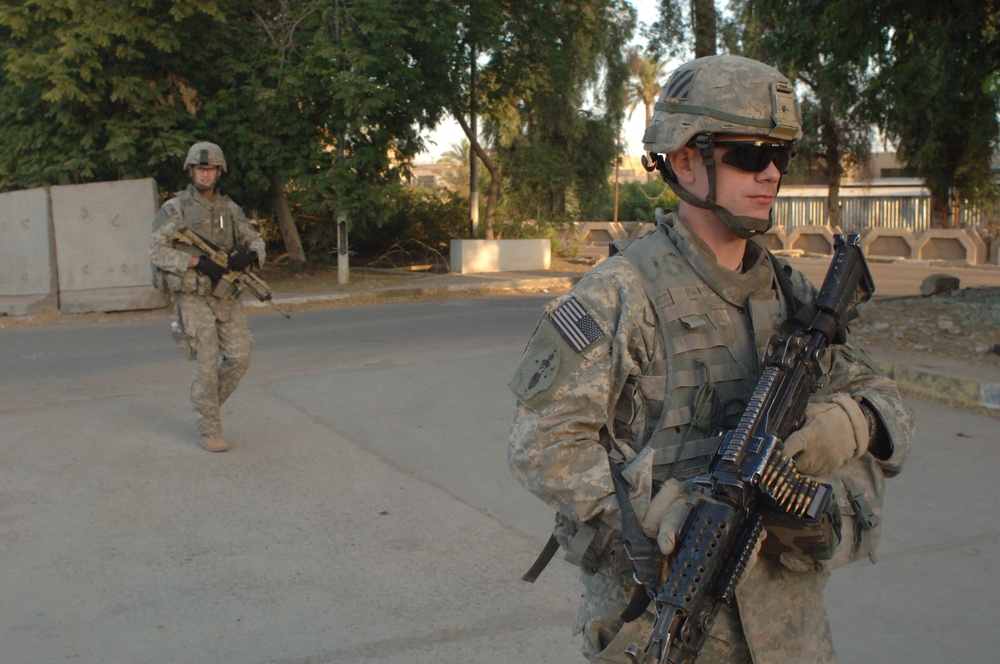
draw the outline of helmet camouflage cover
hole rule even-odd
[[[196,142],[190,148],[184,163],[184,171],[193,166],[200,165],[220,166],[223,173],[226,172],[226,162],[222,149],[216,144],[209,142]]]
[[[774,68],[759,62],[738,56],[724,55],[699,58],[680,66],[670,77],[654,107],[654,113],[643,137],[644,152],[666,154],[676,151],[700,134],[733,134],[758,136],[792,142],[802,137],[801,112],[791,82]]]
[[[744,215],[737,215],[717,203],[714,140],[719,135],[743,135],[790,143],[802,137],[801,113],[792,83],[777,70],[760,62],[737,56],[724,55],[699,58],[680,66],[669,78],[654,107],[655,111],[643,137],[644,149],[643,164],[647,171],[658,170],[671,188],[682,200],[694,206],[710,210],[739,237],[748,238],[767,231],[772,223],[771,214],[766,220]],[[687,191],[677,180],[665,156],[691,144],[697,145],[708,175],[708,194],[702,199]]]

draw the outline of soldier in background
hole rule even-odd
[[[227,169],[222,149],[214,143],[198,142],[191,146],[183,166],[193,181],[163,205],[154,219],[149,255],[154,268],[154,285],[171,295],[177,317],[173,325],[174,335],[188,359],[197,361],[197,370],[191,386],[191,397],[202,448],[212,452],[224,452],[230,449],[222,430],[220,407],[235,390],[249,366],[254,342],[241,300],[226,288],[229,283],[221,280],[225,270],[193,247],[173,242],[172,237],[179,229],[188,228],[227,253],[229,269],[239,271],[264,265],[265,243],[237,204],[217,190],[219,179]]]
[[[631,643],[643,648],[653,625],[652,607],[628,623],[621,617],[637,588],[623,544],[619,508],[608,460],[624,463],[631,501],[646,536],[656,541],[668,566],[685,510],[691,478],[705,473],[719,442],[711,437],[735,427],[760,374],[767,341],[791,317],[797,302],[813,302],[817,290],[807,279],[752,238],[771,228],[771,209],[795,142],[802,135],[800,110],[791,83],[774,68],[737,56],[712,56],[679,66],[663,89],[644,139],[647,168],[659,171],[681,200],[677,213],[656,210],[656,231],[627,245],[587,273],[570,293],[551,302],[541,319],[510,384],[517,400],[508,449],[509,469],[522,484],[557,511],[554,537],[581,568],[585,592],[574,630],[583,636],[583,653],[592,662],[630,662],[623,651]],[[800,471],[833,485],[843,519],[840,543],[831,560],[814,556],[801,532],[769,525],[766,538],[736,592],[736,603],[721,608],[698,664],[831,664],[835,659],[822,593],[831,568],[871,556],[878,541],[884,478],[899,473],[912,444],[912,414],[894,386],[848,335],[846,342],[824,350],[822,389],[810,400],[804,426],[785,440],[785,454],[794,458]]]

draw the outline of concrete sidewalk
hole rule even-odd
[[[374,303],[404,299],[489,296],[540,293],[550,293],[554,297],[570,289],[582,277],[582,272],[534,271],[485,273],[481,274],[420,274],[399,285],[368,290],[319,294],[278,294],[274,302],[283,309],[330,304],[345,306]],[[959,407],[977,409],[1000,409],[1000,378],[991,371],[973,363],[957,364],[947,359],[905,353],[883,354],[874,353],[874,357],[906,394],[942,401]],[[941,269],[928,265],[924,271],[915,272],[900,284],[893,284],[886,296],[920,295],[920,276]],[[794,265],[817,283],[821,281],[828,264],[824,259],[791,259]],[[987,268],[978,271],[981,284],[1000,283],[1000,269]],[[270,309],[269,305],[247,298],[247,306],[253,309]],[[875,264],[872,269],[887,273],[893,267],[885,264]],[[907,265],[909,271],[922,266]]]

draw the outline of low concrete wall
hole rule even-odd
[[[546,239],[480,240],[456,240],[451,240],[450,255],[452,272],[468,274],[507,271],[548,270],[551,264],[551,241]]]
[[[913,257],[915,238],[909,230],[900,228],[873,228],[866,231],[862,236],[861,247],[865,254],[870,257],[875,257],[909,259]]]
[[[797,226],[788,232],[785,249],[798,250],[821,255],[833,255],[834,240],[833,236],[834,232],[831,227],[823,225]]]
[[[57,308],[68,313],[161,308],[167,304],[167,297],[151,287],[148,248],[152,220],[158,208],[156,184],[153,178],[34,189],[0,194],[0,314],[26,315]]]
[[[55,253],[48,191],[42,188],[0,193],[0,315],[24,315],[58,308],[58,298]]]
[[[929,229],[921,234],[915,239],[913,258],[924,260],[964,261],[972,266],[986,261],[986,247],[984,242],[975,234],[962,229]]]
[[[152,220],[158,210],[156,184],[152,178],[143,179],[52,187],[50,193],[58,270],[60,309],[68,313],[146,309],[164,307],[165,297],[151,286],[148,249]]]

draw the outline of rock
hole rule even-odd
[[[947,295],[952,293],[960,288],[960,282],[959,278],[947,274],[940,273],[930,275],[924,279],[921,285],[921,292],[923,296],[940,295]]]

